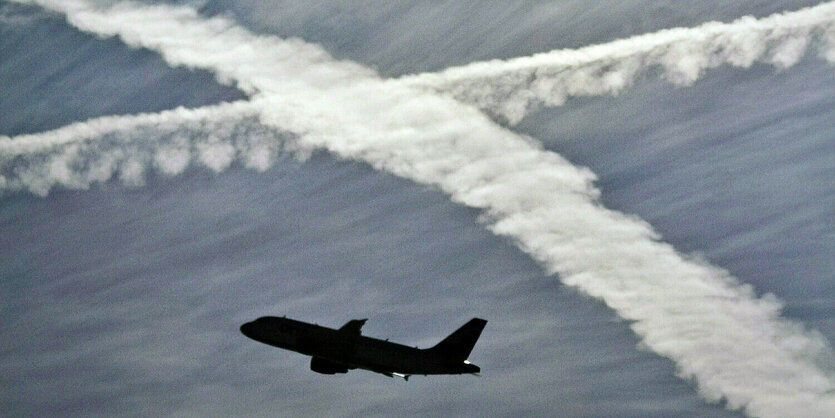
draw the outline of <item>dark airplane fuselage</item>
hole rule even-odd
[[[361,335],[358,328],[355,332],[334,329],[281,317],[263,317],[240,326],[241,332],[248,337],[263,343],[312,356],[311,369],[325,374],[345,373],[350,369],[360,368],[388,375],[406,376],[416,374],[426,375],[435,374],[455,374],[478,373],[480,369],[459,356],[451,356],[434,349],[420,349]],[[485,325],[481,322],[476,339]]]

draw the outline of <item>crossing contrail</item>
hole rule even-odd
[[[108,116],[71,124],[52,131],[9,138],[0,136],[0,190],[26,190],[44,197],[55,186],[77,189],[86,189],[92,184],[106,181],[116,176],[127,185],[143,185],[147,169],[155,168],[164,175],[179,175],[190,165],[201,164],[217,172],[225,169],[235,161],[239,161],[246,167],[262,171],[267,170],[286,144],[276,132],[258,122],[258,101],[253,100],[226,103],[194,109],[179,108],[158,113],[121,116]]]
[[[486,61],[447,69],[441,72],[404,76],[402,82],[450,94],[458,99],[475,105],[491,114],[514,124],[539,105],[560,107],[569,97],[614,95],[630,87],[639,76],[654,68],[661,68],[665,78],[676,85],[691,85],[709,69],[724,65],[747,68],[756,62],[767,63],[783,70],[798,62],[809,49],[813,49],[826,61],[835,63],[835,3],[824,3],[817,6],[773,15],[762,19],[743,17],[731,23],[709,22],[693,28],[675,28],[583,48],[558,50],[515,59]]]

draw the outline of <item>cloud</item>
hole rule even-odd
[[[681,376],[695,380],[703,397],[711,401],[726,400],[728,407],[756,416],[827,416],[835,407],[832,351],[824,337],[780,316],[781,302],[772,295],[757,296],[753,289],[708,263],[678,253],[640,219],[602,207],[592,171],[574,165],[528,138],[495,124],[478,109],[429,89],[415,79],[384,80],[359,64],[331,59],[323,49],[303,42],[253,34],[222,17],[205,18],[189,7],[124,3],[101,9],[80,1],[41,1],[34,3],[63,12],[75,27],[104,36],[118,35],[126,44],[158,51],[169,63],[209,69],[253,95],[253,100],[194,110],[177,109],[171,113],[97,119],[42,134],[0,139],[4,183],[45,195],[53,184],[80,188],[118,173],[134,184],[152,164],[170,176],[196,160],[218,172],[242,157],[248,166],[260,169],[269,165],[270,154],[282,149],[303,154],[325,148],[338,157],[364,161],[374,167],[443,190],[454,201],[483,211],[482,220],[493,233],[505,236],[567,284],[600,299],[631,323],[643,346],[676,362]],[[565,95],[614,93],[625,88],[646,68],[661,65],[672,82],[690,84],[706,69],[724,62],[743,66],[761,58],[782,67],[794,63],[806,47],[810,35],[829,23],[784,27],[813,11],[830,18],[831,4],[756,21],[747,17],[733,23],[733,32],[717,22],[692,29],[674,29],[603,45],[502,62],[481,63],[451,71],[456,82],[471,83],[476,103],[483,107],[496,97],[509,102],[503,114],[513,121],[536,101],[558,105]],[[762,23],[776,21],[781,29],[761,29]],[[440,91],[457,88],[455,83],[441,84]]]

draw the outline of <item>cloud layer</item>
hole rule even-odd
[[[226,19],[201,17],[193,8],[127,3],[101,8],[79,1],[38,1],[33,3],[64,13],[73,26],[103,36],[119,36],[126,44],[158,51],[170,64],[206,68],[253,95],[253,100],[194,110],[181,109],[160,114],[96,119],[43,134],[0,139],[1,173],[7,188],[25,188],[44,195],[54,183],[77,188],[118,175],[134,185],[151,166],[166,174],[176,174],[195,160],[218,172],[239,158],[257,169],[270,166],[274,153],[291,143],[294,153],[325,149],[340,157],[359,160],[411,180],[440,188],[458,203],[483,210],[483,221],[492,232],[508,237],[562,281],[604,301],[622,317],[629,320],[645,347],[675,361],[682,377],[696,379],[701,394],[711,402],[726,398],[729,408],[742,408],[753,416],[825,416],[835,409],[832,351],[823,337],[779,316],[782,303],[771,295],[760,296],[723,270],[680,254],[663,242],[646,222],[605,208],[599,203],[594,174],[541,147],[534,141],[495,124],[479,110],[437,92],[469,83],[523,98],[520,113],[497,112],[514,121],[536,100],[557,105],[560,87],[540,88],[542,84],[504,81],[504,74],[517,81],[513,66],[530,59],[528,74],[536,74],[534,58],[471,66],[479,71],[430,90],[412,79],[385,80],[356,63],[335,61],[321,48],[303,42],[253,34]],[[662,65],[674,82],[693,82],[717,55],[738,66],[762,58],[782,66],[795,62],[813,35],[831,50],[831,24],[813,23],[811,27],[789,29],[786,36],[756,55],[746,51],[740,58],[721,49],[694,64],[682,64],[700,56],[695,46],[703,46],[716,24],[665,32],[580,50],[554,53],[560,56],[599,54],[587,64],[562,67],[557,84],[590,78],[590,92],[611,93],[623,88],[648,67]],[[618,56],[634,39],[655,40],[656,48]],[[761,20],[740,19],[734,37],[745,38],[744,26],[784,19],[788,14]],[[497,77],[483,77],[495,65]],[[555,68],[547,59],[542,68]]]

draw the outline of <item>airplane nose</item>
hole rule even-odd
[[[252,323],[246,323],[242,325],[241,324],[240,329],[241,333],[248,337],[251,335]]]

